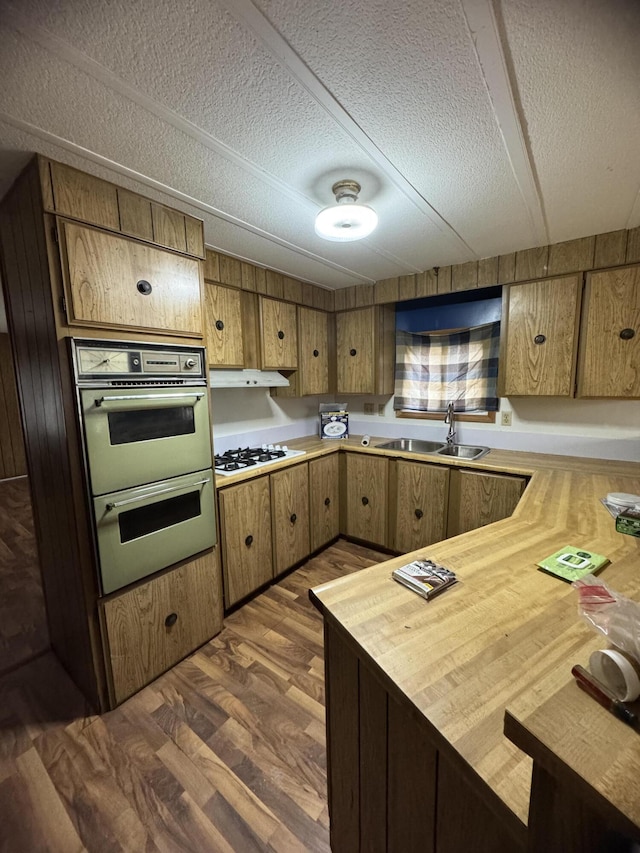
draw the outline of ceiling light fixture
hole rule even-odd
[[[332,191],[336,198],[336,204],[321,210],[318,214],[315,221],[315,231],[317,235],[327,240],[338,242],[343,242],[359,240],[371,234],[378,224],[378,217],[375,211],[369,206],[357,203],[358,195],[361,189],[360,185],[356,181],[350,180],[340,180],[333,185]]]

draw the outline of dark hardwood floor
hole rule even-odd
[[[0,849],[1,853],[139,851],[168,851],[201,853],[267,851],[329,851],[326,785],[322,620],[308,600],[308,588],[385,559],[387,555],[341,540],[228,617],[220,635],[115,710],[102,716],[89,715],[84,701],[50,652],[0,678]]]

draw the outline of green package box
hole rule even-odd
[[[568,582],[573,582],[589,574],[594,574],[600,569],[609,563],[609,559],[605,556],[588,551],[584,549],[571,546],[565,546],[552,555],[544,559],[537,564],[541,570]]]

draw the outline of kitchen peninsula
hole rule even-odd
[[[611,828],[637,840],[640,830],[638,774],[629,771],[640,764],[640,738],[575,687],[570,674],[572,664],[586,665],[591,651],[607,644],[578,618],[576,593],[570,586],[535,569],[537,561],[569,543],[606,554],[612,560],[601,576],[612,588],[640,601],[640,541],[615,532],[613,520],[599,500],[611,491],[637,492],[640,487],[640,464],[493,451],[480,466],[532,478],[512,517],[402,556],[312,590],[311,597],[325,618],[330,813],[333,853],[382,850],[460,851],[473,839],[473,851],[614,849],[600,846]],[[419,556],[429,556],[456,571],[460,583],[429,603],[391,580],[391,570]],[[559,743],[557,703],[574,723],[563,728],[563,756],[552,750]],[[509,737],[536,757],[532,787],[532,760],[504,735],[506,711]],[[553,803],[551,780],[557,776],[564,781]],[[623,768],[624,778],[616,780],[616,766]],[[585,801],[593,808],[588,821]],[[552,745],[542,744],[546,732]]]

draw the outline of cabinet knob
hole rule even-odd
[[[319,351],[316,349],[314,349],[313,352],[313,357],[316,357],[316,359],[319,355]]]
[[[165,622],[165,626],[167,627],[171,627],[177,622],[178,616],[175,612],[172,612],[166,617]]]
[[[215,323],[215,327],[218,331],[222,331],[224,328],[224,322],[221,320],[217,320]]]
[[[540,345],[544,343],[546,340],[546,336],[542,334],[539,334],[535,336],[533,340],[536,345]]]
[[[421,519],[422,518],[424,514],[422,510],[418,508],[416,508],[415,511],[415,515],[417,519]]]
[[[620,331],[619,337],[623,340],[631,340],[635,335],[635,331],[630,328],[625,328]]]
[[[324,501],[324,505],[328,507],[330,505],[331,501],[329,497],[326,497]]]
[[[140,280],[136,283],[136,287],[139,293],[143,295],[147,295],[151,294],[152,290],[152,286],[148,281],[144,280]]]
[[[366,506],[369,504],[369,500],[368,497],[364,496],[362,498],[362,503],[365,507]]]
[[[277,334],[277,335],[280,340],[284,339],[285,335],[284,331],[280,330],[279,330]]]
[[[292,524],[296,524],[295,523],[297,519],[297,515],[294,513],[290,516],[290,520]]]
[[[357,352],[358,351],[354,348],[350,349],[350,355],[352,356],[356,356]]]
[[[253,541],[253,537],[252,535],[248,535],[245,539],[245,544],[248,548],[249,547],[252,545]]]

